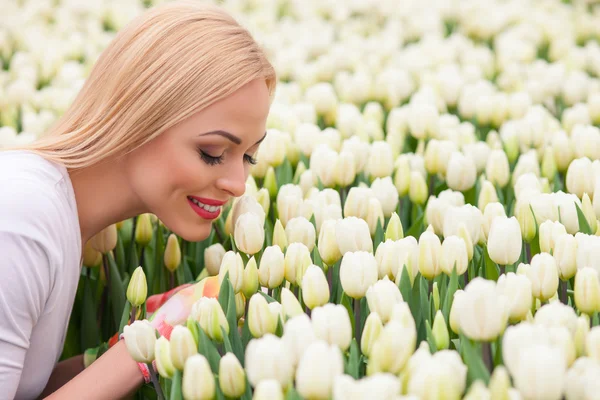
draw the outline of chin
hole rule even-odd
[[[192,242],[197,242],[202,241],[208,238],[211,232],[212,228],[212,223],[207,223],[199,225],[195,224],[185,223],[181,228],[176,230],[175,229],[171,230],[178,236],[187,241]]]

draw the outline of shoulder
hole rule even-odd
[[[64,220],[70,218],[71,209],[63,185],[60,184],[64,178],[63,173],[59,167],[35,154],[23,152],[0,152],[0,231],[30,238],[42,244],[46,243],[53,238],[57,228],[63,225]]]

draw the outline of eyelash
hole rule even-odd
[[[224,163],[223,162],[223,157],[222,155],[217,157],[212,156],[206,153],[200,149],[198,149],[200,156],[204,162],[211,166]],[[246,154],[244,154],[244,161],[249,164],[254,166],[257,162],[257,160],[253,158],[253,157]]]

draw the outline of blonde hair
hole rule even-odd
[[[45,136],[23,148],[73,170],[87,167],[113,156],[121,156],[138,148],[181,121],[231,94],[254,79],[264,79],[272,96],[276,82],[275,72],[265,54],[246,29],[239,25],[235,19],[219,8],[189,1],[176,1],[153,8],[136,18],[120,31],[100,56],[81,90],[69,108]]]

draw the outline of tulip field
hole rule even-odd
[[[268,130],[246,183],[246,193],[227,204],[206,241],[185,242],[149,213],[109,226],[86,245],[80,282],[62,358],[84,353],[87,366],[104,353],[122,333],[132,358],[148,365],[154,379],[135,394],[139,399],[335,399],[457,399],[592,400],[600,397],[600,7],[590,1],[528,0],[214,0],[238,19],[264,48],[279,77],[268,120]],[[27,143],[39,136],[67,109],[103,48],[130,19],[162,1],[120,0],[0,0],[0,147]],[[186,321],[161,338],[147,320],[176,286],[203,281],[203,297],[196,301]]]

